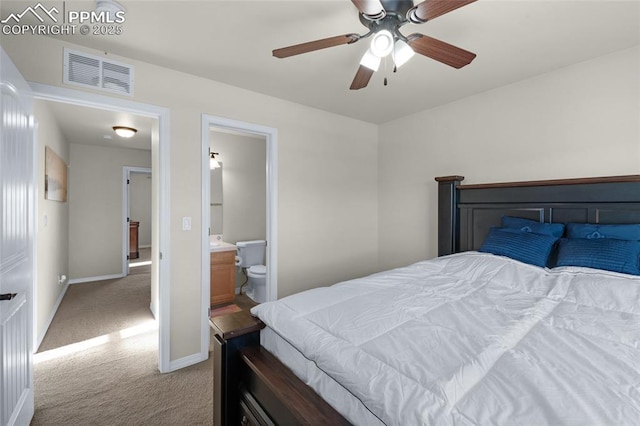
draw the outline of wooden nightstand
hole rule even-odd
[[[220,316],[209,319],[215,334],[213,341],[214,383],[214,426],[228,425],[240,423],[237,400],[239,400],[239,391],[235,385],[240,382],[238,365],[242,361],[238,352],[240,348],[248,346],[259,346],[259,332],[265,325],[258,319],[252,316],[249,311],[242,311]]]
[[[348,421],[301,380],[287,367],[260,345],[260,330],[266,326],[258,319],[253,317],[248,310],[210,319],[210,323],[215,332],[214,345],[214,425],[239,425],[262,426],[287,425],[350,425]]]

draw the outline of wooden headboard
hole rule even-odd
[[[492,226],[500,226],[502,216],[507,215],[527,218],[549,223],[566,223],[570,222],[611,224],[630,223],[640,223],[640,175],[622,176],[484,184],[462,185],[463,176],[448,176],[434,178],[438,183],[438,256],[478,249]]]

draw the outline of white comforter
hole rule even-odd
[[[582,268],[562,268],[547,270],[489,254],[469,252],[417,263],[409,266],[301,293],[255,307],[252,311],[277,333],[362,402],[375,416],[388,425],[640,425],[640,278]]]

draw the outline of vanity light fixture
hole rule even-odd
[[[137,129],[131,127],[121,126],[114,126],[113,129],[118,136],[125,138],[130,138],[134,136],[137,132]]]
[[[216,161],[215,155],[219,155],[219,153],[210,152],[210,169],[212,170],[220,167],[220,165],[217,160]]]

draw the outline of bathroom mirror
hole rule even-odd
[[[210,170],[210,222],[211,226],[210,231],[210,235],[219,235],[223,234],[223,185],[222,180],[223,176],[222,172],[223,168],[223,164],[219,162],[220,167],[212,170]]]

